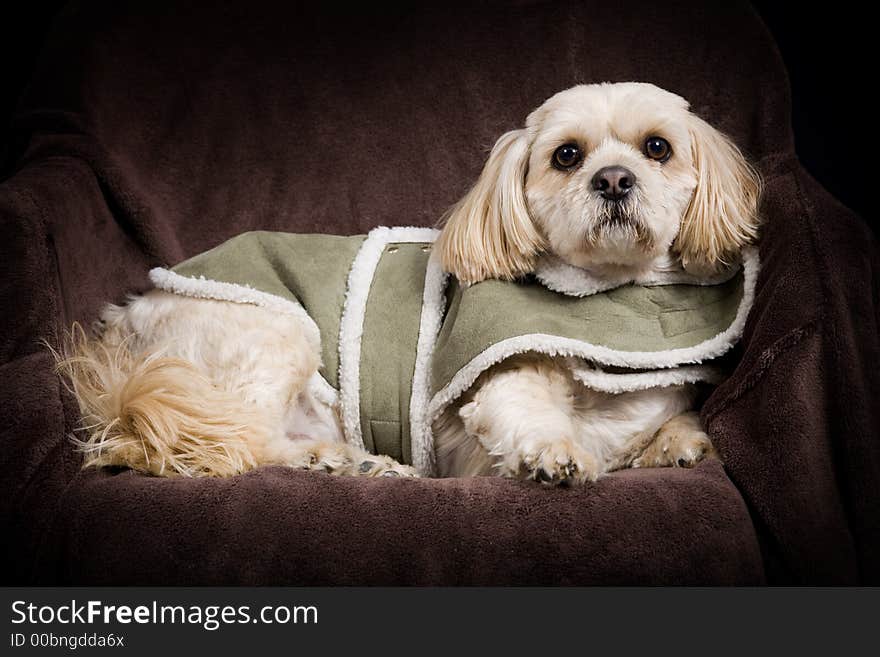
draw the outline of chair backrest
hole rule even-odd
[[[15,123],[24,161],[51,155],[72,155],[86,159],[99,177],[114,208],[153,259],[173,261],[205,249],[238,232],[255,228],[323,232],[360,233],[376,225],[433,225],[474,181],[493,142],[503,132],[521,125],[526,115],[549,95],[578,82],[647,80],[687,97],[695,110],[733,137],[755,159],[792,151],[787,75],[773,41],[753,9],[746,3],[492,0],[475,4],[442,2],[418,6],[364,4],[354,9],[256,1],[147,2],[74,2],[58,18]]]

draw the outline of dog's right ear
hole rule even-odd
[[[689,127],[692,154],[698,182],[689,206],[685,213],[675,245],[685,269],[693,273],[712,273],[734,261],[743,247],[756,239],[760,223],[758,208],[762,187],[761,177],[731,140],[698,116],[691,114]]]
[[[524,189],[529,157],[529,147],[525,130],[510,131],[498,139],[478,180],[468,193],[449,211],[436,245],[444,269],[466,284],[476,283],[489,278],[512,280],[533,270],[535,258],[543,247],[543,239],[531,220]]]

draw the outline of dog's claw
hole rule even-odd
[[[548,438],[541,436],[530,440],[524,440],[510,456],[506,457],[502,474],[509,477],[532,481],[551,486],[567,486],[596,480],[599,474],[599,469],[592,455],[572,440]]]
[[[553,477],[542,468],[538,468],[536,472],[536,477],[539,481],[546,482],[553,482]]]
[[[579,470],[577,464],[570,459],[566,464],[560,467],[558,472],[552,473],[541,467],[529,469],[529,477],[542,483],[561,486],[569,486],[577,477]]]

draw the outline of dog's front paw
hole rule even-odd
[[[518,447],[501,462],[501,474],[506,477],[538,481],[547,485],[565,485],[582,484],[588,481],[595,481],[599,473],[597,462],[593,456],[569,438],[551,438],[532,438],[521,441]]]
[[[689,418],[681,415],[682,419],[676,418],[668,422],[659,430],[651,444],[646,448],[642,455],[635,459],[632,463],[632,468],[649,467],[693,467],[706,458],[718,458],[718,455],[707,434]]]

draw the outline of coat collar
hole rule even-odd
[[[733,265],[712,276],[706,277],[698,277],[685,271],[679,261],[666,257],[658,259],[643,271],[621,273],[612,275],[602,274],[601,276],[590,270],[571,265],[553,255],[545,254],[539,260],[535,268],[534,275],[537,281],[549,289],[568,296],[582,297],[589,296],[629,284],[648,285],[663,285],[682,284],[706,286],[721,284],[731,279],[741,268],[740,264]]]

